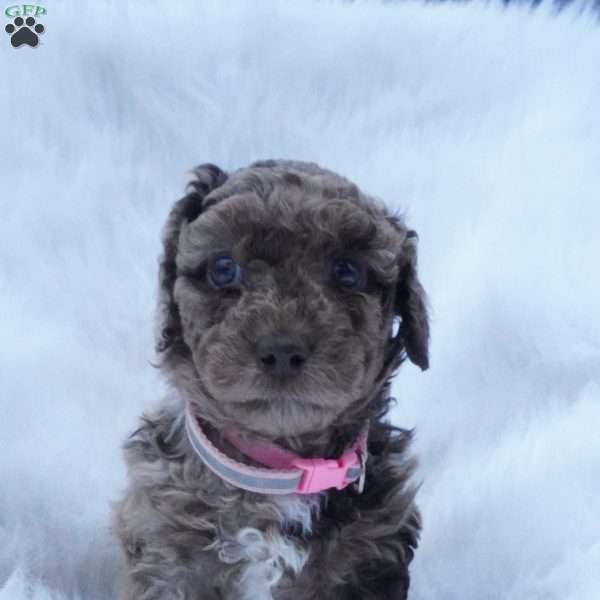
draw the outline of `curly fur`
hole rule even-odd
[[[130,482],[124,498],[115,505],[114,525],[128,559],[121,600],[295,599],[398,600],[406,598],[409,582],[408,567],[418,540],[420,517],[414,503],[415,488],[409,482],[415,463],[408,455],[411,433],[386,423],[390,379],[406,357],[425,370],[428,366],[428,324],[425,295],[417,277],[416,236],[379,201],[362,193],[353,183],[314,164],[288,161],[262,161],[228,175],[214,165],[199,166],[186,196],[174,205],[164,230],[157,349],[161,367],[174,391],[157,412],[147,415],[125,446]],[[350,488],[311,495],[280,497],[261,495],[234,488],[210,472],[192,451],[182,423],[185,402],[210,425],[213,442],[243,460],[218,432],[231,424],[247,435],[275,441],[304,456],[338,457],[368,419],[370,424],[367,478],[362,495]],[[277,381],[262,372],[256,358],[256,339],[273,333],[300,337],[310,351],[300,377]],[[211,258],[227,251],[243,269],[243,281],[232,289],[216,289],[207,283],[206,270]],[[360,290],[341,290],[329,280],[331,260],[341,256],[354,258],[364,264],[366,281]],[[397,334],[392,334],[395,320],[399,320]]]

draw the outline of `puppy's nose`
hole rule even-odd
[[[263,370],[279,377],[285,377],[296,374],[300,371],[308,356],[308,348],[300,339],[288,336],[262,336],[257,339],[256,348],[260,366]]]

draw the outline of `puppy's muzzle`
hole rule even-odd
[[[301,372],[309,354],[309,350],[306,344],[300,339],[295,337],[280,335],[273,336],[262,336],[258,338],[256,345],[256,350],[259,366],[261,370],[277,378],[282,379],[297,375]]]

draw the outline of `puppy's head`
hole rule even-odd
[[[401,219],[388,215],[384,206],[338,175],[308,163],[265,161],[227,175],[212,164],[197,168],[187,195],[174,206],[164,231],[164,252],[161,268],[161,305],[159,350],[163,368],[200,415],[218,425],[233,425],[269,437],[291,436],[321,430],[361,412],[406,356],[424,370],[428,365],[428,324],[424,293],[416,274],[416,234],[405,227]],[[394,336],[393,329],[395,318],[401,322]]]

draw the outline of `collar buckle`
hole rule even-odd
[[[291,464],[292,467],[297,468],[303,471],[303,475],[297,487],[297,492],[305,494],[319,492],[334,487],[339,490],[344,488],[352,481],[347,478],[347,474],[349,467],[355,466],[358,462],[356,451],[352,450],[347,452],[338,459],[329,459],[315,458],[311,459],[299,458],[295,459]]]

